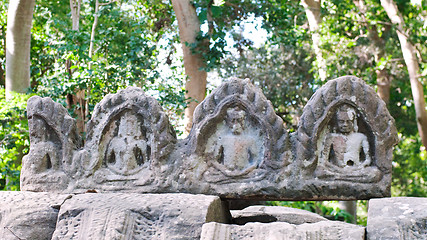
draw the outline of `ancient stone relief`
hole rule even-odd
[[[217,132],[208,138],[205,148],[204,155],[211,157],[210,164],[225,175],[232,177],[246,174],[258,167],[263,160],[264,152],[264,134],[250,125],[247,119],[247,113],[239,107],[235,107],[226,109],[226,117],[222,123],[218,124],[217,128]]]
[[[38,191],[45,190],[53,190],[66,188],[69,180],[68,174],[72,172],[74,167],[71,159],[73,151],[81,146],[81,140],[76,130],[76,122],[60,104],[54,102],[48,98],[42,98],[35,96],[28,99],[28,113],[30,136],[30,151],[28,155],[24,157],[23,161],[21,179],[21,189],[26,190]]]
[[[381,174],[376,167],[372,155],[375,145],[373,144],[374,140],[372,135],[368,137],[368,133],[365,128],[365,133],[359,131],[359,126],[362,122],[360,114],[353,106],[347,103],[344,103],[335,108],[335,112],[329,122],[321,132],[317,142],[317,146],[319,153],[316,174],[319,178],[334,179],[338,179],[348,181],[370,182],[379,180]]]
[[[147,130],[143,127],[142,122],[134,115],[129,112],[124,112],[116,121],[110,122],[109,130],[108,130],[101,141],[105,144],[104,162],[107,167],[117,174],[128,175],[134,174],[140,170],[144,164],[148,164],[150,162],[151,152],[150,142],[148,142],[147,135]]]
[[[356,77],[348,76],[329,81],[315,93],[305,107],[299,125],[296,139],[298,159],[300,159],[299,167],[304,178],[309,179],[304,188],[312,192],[317,197],[326,192],[337,195],[350,195],[351,191],[358,192],[366,187],[368,183],[376,183],[375,187],[371,187],[372,195],[375,190],[380,195],[390,195],[392,146],[397,143],[397,136],[393,118],[389,114],[384,102],[378,97],[374,90]],[[358,198],[367,198],[363,193]],[[345,191],[337,191],[336,188],[341,188]]]
[[[210,94],[195,110],[192,129],[187,139],[177,140],[167,116],[154,98],[148,96],[139,88],[131,87],[106,96],[96,107],[89,122],[84,147],[80,143],[80,137],[76,134],[75,123],[63,107],[49,99],[35,97],[30,100],[28,106],[31,136],[31,152],[24,160],[22,189],[36,191],[79,192],[94,190],[103,192],[120,191],[147,193],[183,192],[219,195],[224,198],[252,198],[294,200],[303,199],[363,199],[390,195],[392,146],[398,141],[394,121],[373,89],[357,78],[350,76],[332,80],[316,91],[305,107],[296,132],[289,134],[281,118],[276,115],[273,107],[260,90],[248,80],[232,79],[224,83]]]
[[[190,148],[193,148],[195,161],[200,161],[199,170],[201,179],[210,183],[217,184],[232,184],[241,181],[265,180],[276,181],[279,174],[277,169],[289,165],[290,146],[288,136],[281,119],[275,114],[270,102],[265,98],[261,92],[248,81],[234,79],[224,84],[210,95],[195,110],[193,129],[188,138]],[[277,171],[277,175],[265,176],[268,172],[272,173]]]
[[[331,125],[324,139],[318,139],[318,144],[322,146],[319,159],[319,163],[328,164],[330,163],[341,168],[351,167],[355,167],[357,168],[369,166],[371,163],[371,158],[369,150],[369,144],[367,136],[365,134],[358,132],[358,126],[357,121],[358,119],[356,111],[352,106],[343,103],[337,110],[334,117],[334,121]]]
[[[156,172],[167,158],[176,140],[175,133],[170,125],[167,117],[157,102],[152,98],[145,95],[143,91],[137,88],[128,88],[114,95],[107,95],[96,107],[92,118],[88,125],[88,137],[84,148],[74,156],[80,162],[87,180],[80,183],[89,187],[92,181],[100,184],[107,189],[125,190],[131,187],[150,185],[155,179]],[[116,182],[114,186],[109,183]]]
[[[263,134],[255,129],[247,123],[247,113],[238,107],[236,107],[227,109],[225,122],[218,127],[218,133],[208,139],[205,154],[216,157],[212,163],[216,168],[228,176],[235,176],[247,173],[257,167],[261,162],[264,151]],[[261,141],[255,138],[260,137]]]

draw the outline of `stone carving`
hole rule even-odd
[[[218,130],[222,132],[217,139],[211,137],[208,141],[205,153],[207,155],[215,156],[216,160],[212,161],[212,165],[224,174],[228,176],[236,176],[244,174],[253,170],[260,164],[264,150],[263,148],[263,144],[257,144],[257,139],[253,136],[261,135],[261,133],[247,133],[246,112],[238,107],[227,109],[225,123],[225,129]]]
[[[68,174],[72,173],[75,169],[75,165],[72,161],[72,152],[81,146],[81,139],[76,129],[76,121],[71,117],[63,106],[54,102],[49,98],[42,98],[37,96],[33,96],[28,100],[27,111],[30,133],[30,152],[23,160],[21,179],[21,189],[25,190],[38,191],[61,190],[66,188],[69,180]]]
[[[427,239],[427,198],[407,197],[397,197],[393,198],[373,199],[369,201],[367,231],[367,240],[393,239],[401,240],[408,239]]]
[[[75,129],[75,122],[63,107],[49,99],[31,98],[28,105],[31,136],[31,152],[24,160],[22,174],[22,189],[34,191],[49,191],[69,193],[79,193],[94,189],[101,192],[118,191],[145,193],[196,193],[217,195],[223,198],[236,199],[277,199],[288,200],[365,199],[390,195],[392,146],[398,142],[394,121],[389,114],[384,103],[368,85],[354,77],[343,77],[329,82],[315,93],[304,109],[297,131],[289,135],[281,118],[276,115],[273,107],[258,88],[251,84],[249,80],[231,79],[212,92],[195,110],[192,129],[187,139],[177,140],[167,117],[155,99],[146,95],[141,89],[133,87],[108,95],[96,106],[88,125],[86,142],[83,147]]]
[[[148,140],[146,134],[147,130],[142,127],[141,121],[136,117],[128,112],[125,112],[115,124],[118,125],[114,136],[108,136],[111,138],[106,145],[107,145],[104,161],[106,162],[107,167],[118,174],[127,175],[137,173],[144,164],[150,162],[151,149],[150,145],[146,145]],[[123,159],[123,161],[119,161],[119,159]]]
[[[224,205],[218,197],[200,195],[178,194],[116,194],[112,193],[100,194],[93,193],[77,195],[66,201],[61,207],[56,228],[51,239],[199,239],[203,223],[213,221],[227,223],[230,217]]]
[[[299,225],[295,225],[284,222],[260,223],[248,223],[242,226],[238,225],[230,225],[212,222],[204,224],[202,229],[201,240],[225,240],[254,239],[298,239],[331,240],[361,240],[365,239],[365,228],[361,226],[335,221],[321,221],[314,223],[306,223]]]
[[[74,160],[81,163],[83,176],[79,177],[80,182],[73,188],[82,189],[95,188],[105,190],[124,190],[142,186],[150,188],[157,184],[152,184],[160,167],[167,159],[176,141],[176,137],[167,117],[155,99],[148,96],[139,88],[130,87],[113,95],[107,95],[95,108],[92,119],[88,122],[88,134],[87,141],[83,149],[75,153]]]
[[[335,130],[328,133],[327,134],[325,139],[319,139],[319,145],[324,144],[323,148],[320,153],[319,163],[326,164],[332,164],[340,168],[355,167],[368,167],[371,163],[371,159],[369,149],[369,143],[365,134],[358,132],[357,119],[356,110],[351,106],[343,103],[337,110],[335,118]]]
[[[376,196],[390,196],[392,148],[398,141],[393,119],[388,112],[384,102],[378,97],[375,91],[358,78],[350,76],[346,76],[330,81],[316,92],[309,101],[303,111],[297,133],[297,155],[300,160],[299,165],[303,178],[307,179],[304,188],[315,196],[327,195],[346,196],[356,195],[353,193],[358,191],[357,198],[361,199]],[[361,189],[366,190],[363,194]],[[312,178],[313,174],[316,178]]]
[[[335,113],[330,122],[323,130],[320,134],[317,144],[319,153],[316,175],[320,178],[350,181],[368,182],[377,181],[381,178],[381,173],[376,166],[371,166],[372,162],[370,147],[374,141],[372,135],[370,141],[365,133],[359,132],[358,122],[359,116],[356,109],[350,104],[345,103],[338,106]]]
[[[206,194],[218,194],[223,197],[230,198],[238,198],[247,194],[256,195],[263,189],[276,186],[290,174],[290,148],[289,137],[283,125],[283,121],[276,115],[272,106],[259,89],[254,86],[247,80],[231,79],[212,92],[204,101],[197,106],[193,119],[193,127],[187,139],[183,140],[182,148],[186,158],[183,164],[183,170],[178,180],[182,187],[179,191],[187,191],[192,188],[196,188]],[[244,182],[252,184],[246,184],[247,188],[236,188],[236,186]]]

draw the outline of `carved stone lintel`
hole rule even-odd
[[[231,199],[310,200],[341,200],[366,199],[390,195],[392,149],[397,140],[397,135],[393,120],[384,103],[369,86],[356,77],[348,76],[329,81],[314,94],[305,107],[297,131],[289,135],[281,118],[276,115],[273,107],[260,90],[248,80],[232,79],[213,91],[195,110],[192,130],[187,139],[177,140],[167,117],[155,99],[146,95],[141,89],[133,87],[106,96],[96,107],[88,126],[86,143],[82,147],[75,129],[75,122],[63,107],[49,99],[36,97],[31,98],[28,104],[31,138],[31,151],[24,159],[22,173],[22,189],[34,191],[49,191],[69,193],[83,192],[93,189],[102,192],[174,193],[197,193],[215,195]]]

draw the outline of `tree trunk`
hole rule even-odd
[[[92,26],[90,42],[89,51],[89,58],[91,58],[93,54],[94,43],[95,39],[96,28],[98,23],[98,15],[100,4],[99,5],[99,0],[96,0],[95,3],[94,17],[94,21]]]
[[[362,19],[364,25],[368,30],[368,38],[370,39],[375,50],[373,54],[376,62],[379,62],[385,55],[384,47],[385,43],[384,39],[379,36],[376,27],[368,24],[368,21],[365,16],[367,9],[364,0],[355,0],[354,3],[358,8],[361,14],[360,15]],[[381,99],[387,104],[389,103],[390,95],[391,80],[389,75],[386,69],[376,69],[377,83],[377,87],[378,91],[377,92]],[[387,35],[384,32],[383,36]],[[387,32],[390,29],[386,29]]]
[[[72,30],[74,30],[78,31],[79,29],[80,10],[81,6],[81,0],[70,0],[71,15],[72,19]]]
[[[0,63],[0,86],[4,86],[5,84],[5,80],[4,71]]]
[[[352,223],[355,224],[357,223],[357,201],[339,201],[339,208],[346,211],[351,215],[353,216]]]
[[[427,149],[427,113],[423,89],[422,85],[418,79],[419,69],[419,65],[418,60],[416,56],[415,48],[409,40],[407,33],[405,33],[404,22],[403,18],[398,9],[396,4],[391,0],[381,0],[381,4],[385,10],[392,23],[396,25],[396,31],[398,38],[400,42],[403,55],[408,71],[411,85],[411,89],[413,97],[416,114],[416,118],[418,129],[423,144]]]
[[[77,93],[67,96],[67,106],[70,110],[75,104],[76,106],[75,113],[77,116],[76,122],[77,120],[76,127],[80,133],[84,133],[86,128],[85,123],[86,121],[87,103],[85,99],[85,89],[76,89]],[[70,4],[72,23],[72,30],[79,31],[80,10],[81,8],[81,0],[70,0]],[[70,72],[70,77],[72,77],[73,70],[71,70],[72,63],[69,59],[66,62],[66,66],[68,69],[69,74]]]
[[[99,14],[99,10],[100,6],[103,6],[111,4],[117,1],[118,0],[113,0],[109,2],[105,3],[100,3],[99,0],[96,0],[95,3],[94,16],[94,20],[91,31],[90,45],[89,48],[89,58],[92,58],[94,51],[94,45],[96,30],[96,28],[98,24]]]
[[[388,105],[390,98],[390,92],[391,84],[390,77],[386,69],[381,69],[383,70],[376,70],[377,80],[377,86],[378,90],[377,92],[380,98]]]
[[[192,124],[194,110],[199,102],[200,102],[205,98],[207,78],[207,72],[200,69],[204,67],[204,62],[202,56],[199,54],[192,54],[191,49],[186,44],[196,43],[196,37],[200,30],[200,25],[196,10],[189,0],[172,0],[173,7],[178,21],[179,32],[182,45],[184,61],[184,68],[187,76],[187,80],[185,85],[186,91],[186,99],[191,98],[189,103],[185,111],[185,131],[187,134],[190,132]]]
[[[320,48],[320,39],[319,26],[322,20],[321,17],[321,0],[302,0],[301,2],[305,10],[311,33],[313,44],[313,48],[316,55],[316,60],[319,71],[319,76],[322,81],[326,81],[326,62],[322,55]]]
[[[6,37],[6,79],[5,83],[6,89],[6,98],[8,99],[12,96],[9,94],[13,91],[23,93],[30,87],[30,58],[31,36],[31,32],[33,13],[35,4],[35,0],[14,0],[9,2]]]

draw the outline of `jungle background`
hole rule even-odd
[[[184,138],[191,124],[192,111],[197,104],[224,79],[231,77],[248,78],[263,91],[291,132],[296,129],[303,107],[313,93],[328,80],[347,75],[355,75],[376,89],[396,121],[400,142],[394,149],[393,164],[392,196],[410,196],[427,197],[427,129],[425,97],[427,78],[427,2],[423,0],[305,0],[301,1],[281,0],[143,0],[72,0],[68,1],[14,0],[15,8],[12,8],[12,1],[0,0],[0,187],[4,190],[19,190],[19,176],[22,157],[29,152],[29,135],[26,114],[26,101],[31,95],[47,96],[64,105],[77,120],[79,129],[84,136],[86,122],[90,119],[93,108],[105,95],[130,86],[138,86],[158,100],[171,119],[179,137]],[[29,52],[28,66],[8,59],[8,46],[22,30],[13,26],[11,19],[30,21],[30,47],[17,49],[21,52]],[[350,216],[333,202],[270,202],[269,204],[297,207],[323,214],[333,218],[351,221]],[[359,201],[359,224],[366,224],[366,201]],[[21,73],[28,68],[28,79],[18,78],[14,73]],[[21,11],[26,5],[32,11]],[[19,87],[7,87],[20,82]]]

